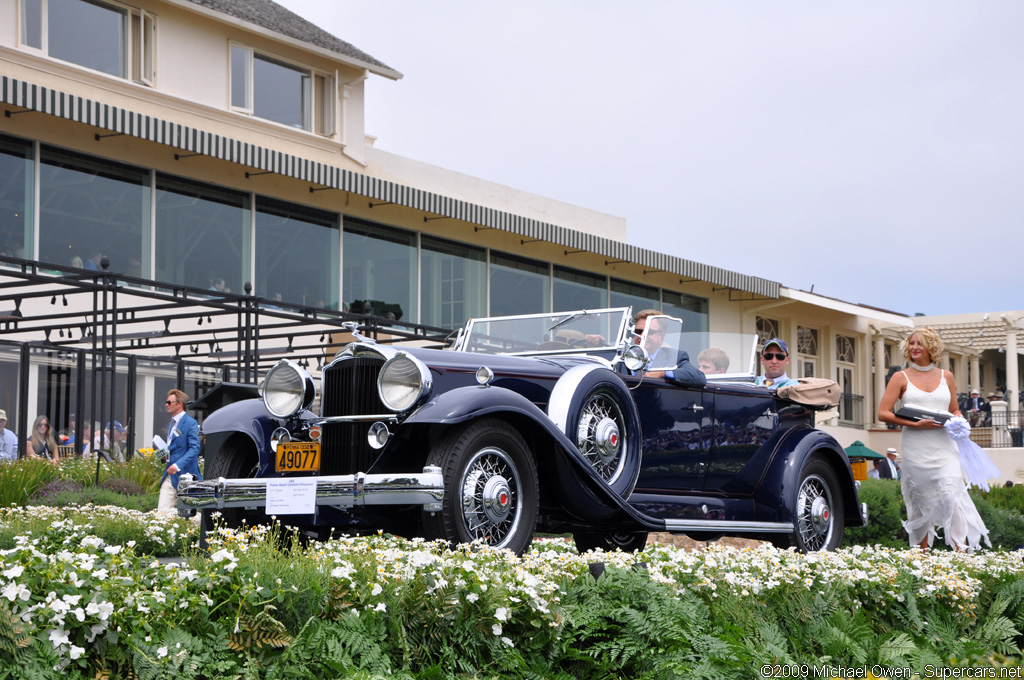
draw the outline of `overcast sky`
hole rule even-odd
[[[738,0],[673,1],[443,0],[278,0],[281,4],[405,74],[398,82],[375,76],[367,84],[367,130],[384,150],[627,219],[627,242],[844,300],[905,313],[941,314],[1024,309],[1024,191],[1021,154],[1024,135],[1024,1],[863,0],[842,2]]]

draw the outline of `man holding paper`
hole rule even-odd
[[[180,473],[185,472],[202,479],[199,471],[198,462],[200,446],[198,422],[185,412],[188,396],[180,390],[172,389],[168,394],[165,404],[167,412],[171,419],[166,432],[166,445],[167,467],[161,481],[159,501],[157,510],[163,512],[176,512],[176,493]]]

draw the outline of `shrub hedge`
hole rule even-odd
[[[844,545],[878,545],[894,548],[908,547],[908,536],[902,525],[906,512],[899,483],[891,480],[879,480],[869,479],[861,483],[860,501],[869,504],[869,523],[867,527],[855,529],[847,529],[844,536]],[[1024,486],[992,488],[988,493],[972,488],[970,494],[980,515],[990,532],[989,536],[993,547],[1014,550],[1024,546]],[[944,548],[946,543],[937,540],[933,547]]]

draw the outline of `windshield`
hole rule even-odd
[[[664,370],[674,368],[681,359],[680,349],[688,355],[689,362],[703,372],[709,380],[750,380],[757,374],[757,335],[725,332],[685,331],[681,319],[661,315],[648,317],[640,340],[651,359],[648,370]]]
[[[463,335],[454,349],[469,352],[491,354],[526,354],[580,352],[615,349],[620,346],[628,324],[628,307],[613,309],[586,310],[470,320]]]

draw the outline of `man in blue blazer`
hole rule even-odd
[[[201,479],[198,463],[200,449],[199,428],[195,419],[185,413],[188,397],[182,390],[173,389],[169,391],[165,404],[167,412],[171,419],[166,432],[166,441],[168,446],[167,467],[161,480],[158,511],[176,512],[176,494],[180,472],[189,473]]]

